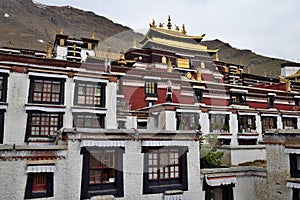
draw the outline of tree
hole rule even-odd
[[[216,168],[221,166],[222,162],[221,160],[224,155],[224,152],[217,151],[217,149],[216,145],[218,140],[217,139],[217,135],[207,135],[202,137],[200,144],[200,155],[204,157],[201,157],[200,160],[200,167],[203,168]]]

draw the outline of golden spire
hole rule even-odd
[[[96,38],[95,37],[95,35],[93,31],[92,33],[92,39]]]
[[[46,45],[46,58],[52,58],[52,46],[51,42],[48,42]]]
[[[63,28],[61,28],[60,33],[60,34],[64,34],[64,32]]]
[[[168,58],[167,65],[167,72],[172,72],[172,67],[170,58]]]
[[[171,26],[172,27],[170,15],[168,17],[168,22],[167,26],[169,30],[171,30]]]
[[[201,67],[198,67],[197,70],[197,81],[201,81],[202,80],[201,77]]]
[[[183,24],[182,27],[182,33],[185,34],[187,33],[185,28],[185,24]]]
[[[219,49],[217,49],[215,56],[215,60],[218,61],[219,61],[219,53],[218,55]]]

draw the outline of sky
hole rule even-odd
[[[258,54],[266,56],[284,59],[300,63],[300,0],[196,0],[153,0],[149,1],[135,0],[37,0],[39,3],[58,6],[65,6],[67,5],[88,11],[92,11],[97,14],[105,17],[115,22],[129,27],[138,32],[142,32],[148,29],[150,23],[154,18],[157,23],[162,22],[167,24],[168,15],[171,15],[172,23],[180,26],[185,25],[188,35],[201,35],[205,33],[205,40],[218,39],[229,44],[234,47],[240,49],[249,49]]]

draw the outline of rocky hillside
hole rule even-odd
[[[134,40],[141,38],[141,34],[135,34],[130,28],[117,24],[106,18],[95,14],[93,12],[89,12],[67,6],[59,7],[42,5],[37,3],[32,2],[32,0],[1,0],[0,5],[0,46],[9,46],[13,45],[19,48],[27,48],[45,50],[45,44],[49,41],[53,41],[56,33],[59,33],[62,28],[66,34],[77,37],[90,37],[93,31],[95,34],[95,38],[100,40],[100,48],[104,49],[111,45],[113,51],[120,51],[120,49],[126,49],[132,45]],[[246,72],[257,74],[265,74],[276,77],[280,71],[280,64],[285,61],[277,59],[265,57],[254,53],[249,50],[241,50],[232,47],[228,44],[218,40],[206,41],[202,43],[212,49],[220,48],[219,57],[221,61],[244,65]]]

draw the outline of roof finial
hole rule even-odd
[[[152,18],[152,23],[149,24],[150,27],[156,27],[155,22],[154,18],[153,20]]]
[[[185,34],[187,33],[185,28],[185,24],[183,24],[182,27],[182,33]]]
[[[93,31],[92,33],[92,39],[96,38],[95,37],[95,33]]]
[[[171,30],[171,26],[172,27],[170,15],[168,17],[168,22],[167,26],[169,30]]]
[[[60,34],[64,34],[64,32],[63,28],[61,28],[60,33]]]

